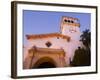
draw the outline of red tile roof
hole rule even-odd
[[[56,37],[60,37],[64,39],[67,39],[69,42],[70,38],[71,37],[63,35],[59,33],[50,33],[48,34],[38,34],[26,35],[27,40],[28,39],[32,39],[45,38]]]

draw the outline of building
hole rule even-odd
[[[41,34],[33,35],[35,34],[26,35],[27,40],[27,44],[28,43],[26,47],[24,47],[24,60],[23,64],[24,64],[23,68],[25,69],[40,68],[48,68],[61,67],[65,67],[70,66],[70,62],[72,61],[75,51],[77,48],[82,46],[82,43],[78,40],[80,40],[81,31],[80,33],[80,24],[78,19],[76,18],[71,17],[63,16],[61,22],[60,28],[60,32],[58,33]]]

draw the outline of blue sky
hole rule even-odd
[[[91,21],[91,14],[89,13],[80,13],[66,12],[57,12],[43,11],[39,11],[27,10],[23,10],[23,33],[24,31],[23,35],[24,43],[26,42],[26,38],[25,35],[28,34],[38,34],[49,33],[60,32],[60,24],[62,17],[63,16],[67,16],[71,17],[78,18],[81,26],[80,25],[80,30],[81,32],[85,30],[86,29],[90,29],[91,24],[90,19]]]

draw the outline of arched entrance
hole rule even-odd
[[[56,66],[56,65],[55,61],[51,58],[47,57],[42,57],[44,58],[41,58],[36,62],[32,68],[55,68]]]
[[[65,54],[64,50],[60,49],[45,48],[38,48],[36,47],[31,49],[30,48],[29,53],[27,57],[24,62],[24,69],[28,69],[43,68],[50,68],[63,67],[67,66],[66,62],[65,61]]]
[[[45,62],[41,63],[41,64],[36,67],[38,68],[52,68],[56,67],[53,63],[49,62]]]

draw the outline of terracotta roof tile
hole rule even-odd
[[[70,38],[71,37],[63,35],[59,33],[50,33],[48,34],[38,34],[26,35],[26,38],[29,39],[34,39],[43,38],[56,37],[60,37],[64,39],[67,39],[69,42]]]

